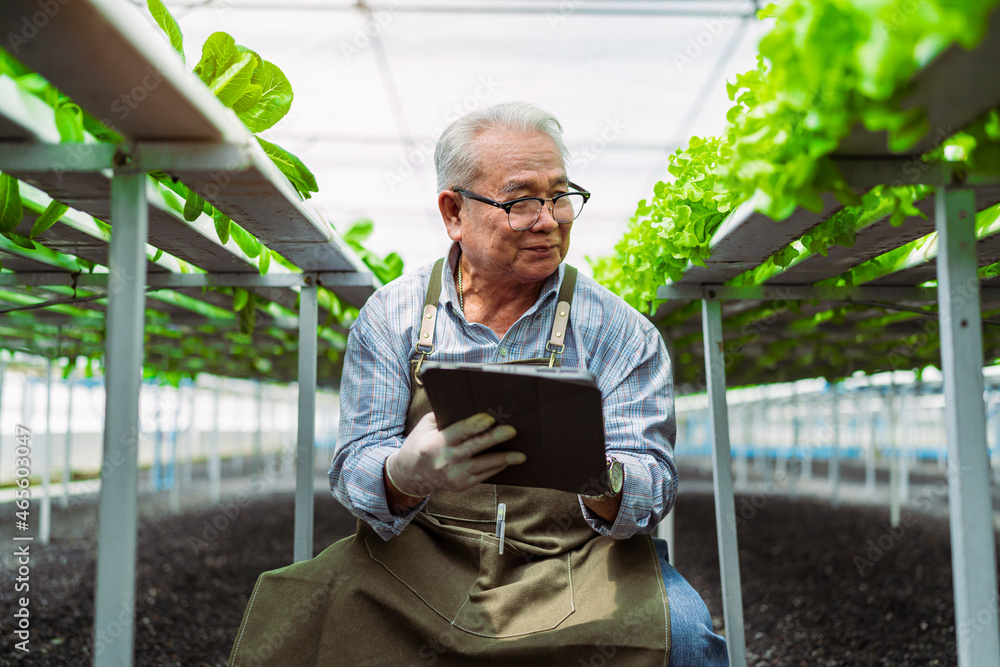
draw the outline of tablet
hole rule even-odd
[[[498,425],[511,424],[518,432],[512,440],[501,443],[489,451],[521,451],[528,457],[524,463],[510,466],[486,481],[492,483],[554,489],[597,496],[608,489],[601,393],[592,374],[585,370],[509,364],[472,364],[424,362],[421,375],[440,429],[480,412],[493,415]]]

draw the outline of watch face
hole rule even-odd
[[[622,490],[624,476],[622,463],[616,460],[612,465],[609,471],[609,479],[612,493],[616,494]]]

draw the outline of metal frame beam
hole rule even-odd
[[[142,369],[146,265],[145,247],[148,225],[148,208],[146,200],[146,174],[133,172],[115,173],[112,189],[112,217],[114,224],[109,254],[110,274],[118,289],[111,291],[107,313],[106,376],[107,388],[105,414],[104,450],[100,499],[94,630],[94,662],[96,666],[131,665],[133,660],[137,530],[137,503],[139,396]]]
[[[802,301],[806,300],[827,301],[862,302],[880,301],[936,303],[939,299],[939,290],[935,288],[902,286],[858,286],[830,287],[805,285],[773,285],[739,286],[703,284],[672,284],[658,287],[657,299],[699,300],[704,299],[734,301],[744,300],[763,301]],[[1000,287],[982,287],[981,292],[983,301],[1000,300]],[[976,272],[973,264],[973,277]]]
[[[315,285],[302,289],[300,296],[299,333],[298,426],[296,457],[296,484],[294,530],[294,563],[312,558],[314,502],[315,431],[317,364],[318,293]]]
[[[713,444],[712,452],[713,480],[725,626],[730,666],[735,667],[746,667],[747,662],[737,539],[737,528],[731,462],[731,455],[721,317],[721,303],[713,300],[703,300],[702,310],[710,425]]]
[[[201,273],[191,274],[149,273],[145,279],[148,287],[169,289],[211,287],[306,287],[314,284],[328,288],[345,287],[374,287],[374,275],[370,273],[340,272],[270,273],[263,275],[251,272],[241,273]],[[74,273],[53,271],[49,272],[0,273],[0,286],[40,286],[107,287],[110,273]]]
[[[948,437],[949,481],[949,501],[958,655],[960,667],[974,667],[1000,664],[1000,629],[996,622],[997,598],[997,580],[984,399],[983,351],[975,237],[975,195],[972,190],[944,190],[936,193],[935,218],[941,249],[938,262],[941,332],[941,352],[944,377],[946,431]],[[985,623],[980,620],[984,613],[990,619]]]
[[[248,144],[235,143],[163,142],[141,142],[116,144],[100,143],[60,143],[56,144],[9,142],[0,142],[0,170],[11,172],[94,172],[125,166],[140,171],[204,172],[209,171],[243,171],[254,167],[253,153]]]
[[[1000,176],[988,174],[969,174],[961,164],[944,162],[930,163],[922,160],[920,155],[905,155],[897,157],[866,158],[862,157],[834,157],[835,162],[848,184],[857,189],[870,189],[878,185],[888,185],[897,186],[922,184],[943,187],[957,186],[970,187],[988,187],[1000,185]]]

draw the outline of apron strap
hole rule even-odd
[[[554,366],[556,354],[562,354],[565,348],[565,333],[569,320],[569,314],[574,292],[577,273],[577,269],[567,264],[559,294],[555,316],[549,340],[546,344],[546,350],[551,353],[549,367]]]
[[[423,385],[419,378],[420,367],[424,360],[434,351],[434,336],[437,306],[441,292],[442,274],[445,258],[440,258],[434,265],[431,272],[425,300],[417,342],[415,346],[415,351],[421,355],[414,373],[415,380],[419,384]]]
[[[434,265],[431,272],[415,350],[420,356],[414,374],[417,384],[423,384],[419,379],[420,367],[425,359],[434,352],[434,336],[437,307],[440,295],[445,258],[440,258]],[[551,353],[549,367],[554,366],[556,355],[565,352],[565,334],[568,324],[577,275],[577,269],[567,264],[559,293],[555,316],[549,340],[546,344],[546,350]]]

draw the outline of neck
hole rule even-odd
[[[529,309],[537,302],[545,281],[525,283],[494,280],[472,267],[460,257],[462,264],[462,280],[464,312],[467,321],[481,323],[495,331],[501,337]],[[456,291],[458,288],[457,271],[456,273]]]

